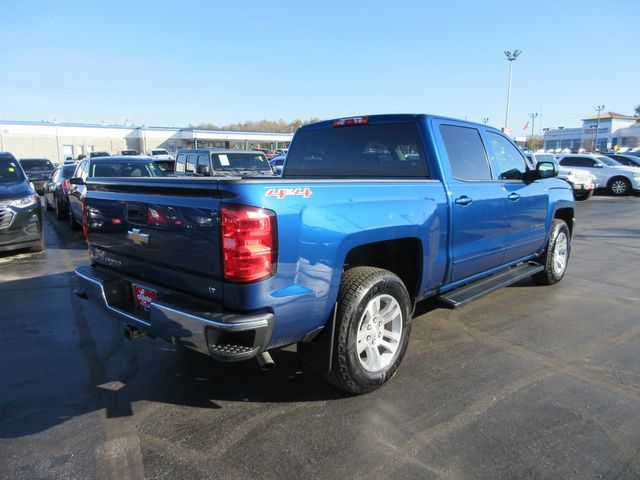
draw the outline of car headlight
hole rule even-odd
[[[35,205],[38,203],[39,197],[35,195],[31,195],[10,201],[7,206],[18,208],[27,208]]]

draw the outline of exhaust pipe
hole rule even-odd
[[[147,333],[143,331],[129,325],[128,324],[125,328],[124,333],[125,337],[129,340],[133,340],[147,335]]]
[[[258,363],[261,369],[265,371],[269,370],[276,365],[272,358],[270,354],[266,351],[263,352],[259,353],[256,357]]]

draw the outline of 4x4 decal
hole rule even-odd
[[[273,189],[275,188],[268,189],[265,196],[268,197],[275,197],[279,199],[283,199],[288,196],[301,196],[305,198],[310,198],[313,193],[311,189],[306,187],[305,188],[299,187],[294,187],[292,188],[285,188]]]

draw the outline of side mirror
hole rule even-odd
[[[544,178],[548,178],[557,177],[558,173],[556,166],[553,162],[541,162],[536,165],[536,171],[538,174],[538,178],[542,179]]]
[[[84,179],[81,177],[74,177],[69,180],[69,182],[70,184],[75,185],[85,185]]]

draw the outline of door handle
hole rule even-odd
[[[472,203],[473,200],[469,197],[465,195],[462,196],[455,199],[455,203],[460,205],[465,206],[471,203]]]
[[[520,197],[520,195],[516,193],[512,193],[508,195],[508,199],[513,201],[517,201]]]

